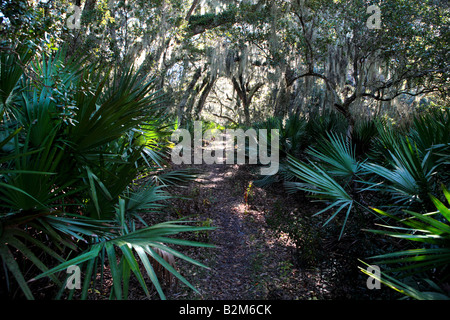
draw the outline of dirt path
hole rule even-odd
[[[182,270],[188,269],[188,278],[200,291],[201,295],[195,295],[185,292],[175,294],[173,298],[179,299],[236,300],[249,299],[290,299],[296,296],[287,296],[288,290],[281,290],[281,287],[287,288],[289,279],[294,275],[295,271],[292,267],[290,251],[292,247],[287,238],[275,235],[273,231],[269,229],[265,220],[265,213],[273,203],[273,199],[267,196],[264,190],[253,187],[249,188],[250,183],[254,177],[248,166],[230,165],[201,165],[203,172],[197,180],[198,185],[191,186],[190,194],[194,195],[189,214],[197,212],[199,220],[207,220],[217,229],[209,233],[208,238],[201,239],[217,246],[213,249],[190,249],[188,254],[207,264],[211,269],[191,269],[186,265],[182,265]],[[249,192],[246,204],[244,194],[248,190]]]
[[[268,194],[267,190],[255,187],[251,184],[259,170],[258,166],[217,164],[209,165],[204,164],[190,166],[202,172],[195,183],[190,184],[184,195],[193,200],[174,203],[174,209],[179,217],[193,216],[200,221],[206,221],[217,229],[202,237],[197,236],[194,240],[207,242],[216,245],[214,249],[196,248],[185,249],[186,254],[209,266],[209,270],[189,265],[181,261],[180,269],[186,277],[199,291],[200,295],[194,294],[189,290],[176,291],[170,298],[177,299],[239,300],[266,299],[303,299],[323,294],[321,279],[316,279],[321,273],[301,272],[295,267],[292,259],[293,243],[286,234],[276,232],[268,226],[266,219],[268,213],[274,214],[274,204],[280,204],[284,211],[296,209],[296,202],[288,199],[283,191],[278,188],[278,194]],[[222,143],[221,138],[210,142],[205,148],[213,148]]]
[[[217,200],[213,204],[209,209],[209,213],[213,225],[219,228],[211,234],[211,242],[217,245],[217,253],[214,267],[205,280],[213,288],[215,292],[210,292],[211,298],[220,299],[250,299],[255,298],[252,275],[251,264],[252,257],[255,253],[253,248],[249,246],[249,239],[252,233],[246,225],[239,209],[243,205],[243,195],[235,190],[229,180],[233,170],[227,166],[215,165],[207,175],[203,177],[206,183],[203,187],[212,188]]]

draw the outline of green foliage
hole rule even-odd
[[[60,17],[54,16],[46,15],[51,4],[47,2],[40,2],[36,4],[30,3],[25,0],[5,0],[0,3],[0,11],[3,15],[0,19],[0,35],[3,40],[25,41],[29,40],[38,42],[42,40],[43,43],[50,44],[51,41],[45,33],[49,31],[54,25],[58,24]]]
[[[289,155],[288,160],[289,171],[302,182],[292,181],[286,181],[285,186],[288,192],[305,191],[312,194],[319,199],[331,201],[331,204],[324,209],[315,214],[318,215],[332,209],[336,210],[324,224],[325,225],[329,223],[338,213],[344,209],[346,209],[345,219],[339,238],[341,238],[344,230],[345,225],[350,214],[355,201],[350,194],[330,175],[319,166],[311,162],[309,164],[305,164],[290,156]]]
[[[406,140],[401,142],[394,150],[395,154],[391,154],[390,160],[392,161],[389,169],[378,164],[368,163],[363,165],[364,169],[368,170],[368,172],[373,173],[384,179],[385,183],[379,187],[375,186],[371,182],[372,190],[377,191],[386,191],[390,193],[395,203],[399,203],[406,205],[414,201],[420,202],[426,204],[426,195],[430,192],[431,180],[434,173],[435,175],[434,167],[430,167],[429,163],[424,159],[422,160],[418,157],[417,150],[413,148],[410,142]]]
[[[379,134],[378,130],[379,126],[383,126],[384,121],[381,119],[371,119],[369,120],[359,120],[355,125],[351,138],[353,145],[355,149],[355,153],[356,157],[363,159],[367,156],[374,157],[373,150],[375,142]]]
[[[146,294],[150,299],[150,294],[146,283],[139,266],[143,265],[161,299],[166,299],[155,269],[155,264],[161,265],[177,278],[196,292],[198,292],[163,256],[169,254],[199,266],[208,268],[199,262],[190,258],[166,245],[170,244],[207,247],[211,245],[197,243],[185,240],[170,238],[168,236],[185,232],[212,230],[212,227],[194,227],[178,222],[165,222],[130,232],[123,228],[121,234],[117,235],[112,239],[98,242],[94,244],[84,253],[57,266],[37,276],[34,280],[51,275],[57,272],[65,270],[69,265],[85,265],[86,276],[82,289],[82,298],[86,299],[90,283],[90,278],[94,275],[95,265],[102,270],[105,264],[105,257],[99,253],[106,252],[113,279],[113,285],[111,297],[118,300],[127,299],[131,270]],[[124,208],[120,205],[119,214],[125,216]]]
[[[444,183],[450,178],[449,173],[450,169],[448,160],[450,155],[449,149],[450,143],[450,108],[445,108],[441,110],[437,109],[431,110],[419,116],[416,116],[413,121],[413,126],[409,135],[423,157],[428,156],[430,159],[431,166],[436,167],[436,175],[437,183]]]
[[[324,136],[326,137],[327,133],[345,134],[347,129],[348,125],[347,121],[342,114],[335,112],[320,115],[312,113],[310,116],[306,129],[308,136],[311,140],[312,145],[316,139]]]
[[[163,137],[164,126],[156,100],[158,93],[152,81],[144,83],[131,68],[120,74],[91,65],[81,66],[84,61],[66,62],[63,49],[52,55],[34,56],[24,47],[17,46],[12,53],[0,50],[2,86],[2,106],[0,128],[0,237],[0,255],[5,267],[5,277],[13,290],[13,283],[8,277],[13,277],[27,299],[33,299],[33,282],[29,282],[22,268],[32,266],[34,274],[41,272],[35,279],[47,277],[65,289],[56,273],[73,264],[83,265],[86,270],[81,298],[86,298],[96,269],[108,263],[113,276],[113,290],[111,298],[126,299],[131,270],[148,296],[149,291],[138,266],[143,265],[161,298],[165,298],[153,265],[158,265],[190,287],[193,288],[173,267],[173,258],[178,257],[198,265],[204,265],[170,248],[169,244],[201,246],[207,245],[168,237],[184,232],[212,230],[205,227],[189,225],[190,221],[166,222],[148,226],[142,215],[164,210],[164,201],[172,196],[163,188],[168,185],[177,185],[192,178],[192,173],[183,171],[159,174],[155,179],[150,176],[156,167],[161,172],[166,142],[159,144],[159,137]],[[24,52],[19,63],[15,60],[16,52]],[[21,254],[26,258],[24,263],[16,262]],[[33,70],[33,78],[22,71]],[[147,182],[138,179],[141,174]]]
[[[433,275],[440,280],[448,280],[448,269],[450,265],[450,210],[439,200],[431,195],[431,199],[437,211],[429,212],[424,214],[406,210],[404,216],[393,215],[377,209],[374,209],[377,213],[389,218],[403,226],[381,225],[384,230],[367,230],[370,232],[399,239],[403,239],[411,243],[408,249],[375,256],[370,258],[376,265],[395,265],[398,267],[391,267],[381,275],[388,280],[380,280],[390,287],[407,295],[416,299],[450,299],[450,297],[437,292],[424,294],[398,280],[406,276],[417,275],[428,273],[428,276]],[[450,193],[444,188],[443,192],[449,205],[450,203]],[[397,274],[394,277],[387,275],[391,273]]]
[[[408,218],[398,217],[377,209],[373,209],[378,213],[399,222],[409,228],[401,227],[383,226],[390,229],[389,231],[385,230],[370,230],[371,232],[421,243],[425,248],[413,249],[373,257],[370,259],[376,259],[378,264],[393,263],[400,263],[402,266],[391,271],[415,269],[415,273],[425,270],[447,268],[450,264],[450,249],[449,245],[450,233],[450,210],[440,201],[436,197],[430,196],[437,210],[429,213],[423,214],[407,210],[404,211]],[[450,193],[444,188],[445,196],[450,205]]]
[[[272,117],[264,121],[255,123],[251,126],[256,130],[261,129],[266,129],[267,131],[268,148],[270,149],[271,134],[271,130],[274,129],[278,130],[279,134],[279,149],[282,157],[284,157],[288,154],[299,154],[306,146],[306,128],[307,124],[306,120],[301,118],[292,116],[283,121],[282,117]]]
[[[399,210],[406,208],[429,209],[433,205],[428,194],[437,195],[440,184],[448,185],[447,164],[448,151],[446,131],[448,127],[448,110],[439,113],[431,113],[415,120],[415,125],[408,132],[395,129],[378,120],[361,124],[353,138],[357,141],[349,140],[335,133],[328,133],[325,138],[317,139],[317,145],[307,149],[301,160],[288,155],[286,169],[280,176],[284,179],[287,192],[305,191],[317,198],[328,202],[329,206],[316,214],[335,208],[335,211],[325,224],[329,223],[341,210],[346,209],[344,225],[353,209],[367,210],[368,205],[363,194],[377,194],[380,202],[388,201],[388,205]],[[362,141],[365,145],[360,151],[366,149],[368,153],[356,155],[356,147]],[[426,128],[428,124],[436,129],[436,135]]]
[[[371,232],[390,236],[396,239],[402,239],[421,244],[419,248],[411,248],[406,244],[407,249],[373,257],[376,264],[398,264],[397,268],[384,272],[381,281],[396,290],[416,299],[437,299],[448,298],[431,279],[425,278],[427,274],[444,281],[449,266],[448,235],[449,228],[448,223],[449,211],[438,198],[440,186],[448,187],[448,110],[444,110],[416,115],[409,129],[395,128],[382,121],[377,120],[360,124],[350,140],[342,135],[327,131],[326,138],[318,139],[316,145],[310,147],[302,155],[302,160],[289,155],[280,177],[284,180],[285,189],[289,193],[302,191],[319,200],[327,202],[327,206],[314,215],[318,215],[331,210],[331,214],[323,225],[327,225],[343,211],[343,224],[339,238],[343,235],[344,229],[352,212],[360,215],[369,211],[368,207],[377,204],[391,208],[396,213],[390,214],[375,208],[375,218],[383,220],[386,230],[370,230]],[[295,221],[286,215],[286,223],[276,222],[277,229],[282,226],[292,239],[300,239],[304,225],[303,216]],[[426,292],[421,288],[411,286],[411,280],[427,283],[440,292]],[[389,221],[398,221],[408,228],[389,225]],[[399,277],[411,276],[412,273],[415,279],[402,282]],[[357,154],[356,150],[358,142],[364,144]],[[445,199],[450,200],[450,194],[444,189]],[[361,267],[363,272],[373,276]],[[439,211],[432,212],[433,207]]]
[[[279,173],[254,182],[260,186],[282,181],[289,193],[299,191],[326,202],[326,208],[316,214],[332,211],[325,225],[344,213],[340,238],[351,216],[363,214],[369,206],[388,207],[396,214],[382,217],[395,220],[406,209],[426,236],[437,230],[436,223],[417,216],[434,209],[441,184],[449,188],[450,156],[450,114],[448,109],[428,112],[427,105],[448,100],[449,10],[444,1],[404,1],[390,0],[377,3],[382,13],[382,30],[366,29],[367,1],[260,1],[227,6],[223,12],[198,15],[194,10],[185,18],[192,2],[172,1],[120,1],[117,6],[108,6],[106,1],[87,1],[83,7],[81,29],[69,29],[66,24],[68,1],[4,1],[0,3],[0,139],[0,252],[8,281],[11,274],[27,298],[33,298],[32,283],[28,283],[23,269],[31,264],[33,273],[42,272],[58,282],[56,272],[71,263],[82,263],[87,276],[83,289],[85,298],[97,266],[110,266],[114,277],[113,298],[126,298],[131,270],[147,293],[148,291],[137,265],[142,265],[160,295],[164,297],[154,263],[173,272],[170,256],[185,257],[153,239],[159,227],[169,234],[196,231],[181,223],[147,226],[143,214],[165,210],[164,201],[170,198],[166,187],[179,185],[194,178],[194,172],[187,170],[171,172],[164,169],[172,124],[164,121],[172,116],[170,108],[162,111],[161,105],[172,107],[187,98],[180,112],[192,113],[200,98],[206,100],[210,91],[215,94],[225,115],[235,122],[244,115],[235,91],[217,95],[218,84],[209,87],[212,71],[225,77],[232,75],[232,65],[238,68],[244,93],[250,93],[254,82],[264,84],[244,118],[283,114],[255,124],[254,129],[269,129],[279,129],[281,160]],[[401,129],[377,118],[363,121],[348,111],[371,117],[386,112],[398,113],[403,105],[412,107],[423,88],[430,99],[416,109],[426,109]],[[308,244],[309,218],[280,216],[277,223],[302,246]],[[193,92],[183,92],[197,70],[201,71],[200,81],[192,84]],[[213,123],[204,123],[203,129],[225,129]],[[137,238],[140,229],[150,242],[146,244]],[[169,93],[170,102],[160,102],[162,92]],[[202,118],[198,115],[181,115],[183,119]],[[147,81],[151,74],[158,74],[161,79]],[[128,66],[143,63],[137,72]],[[81,60],[76,52],[89,53]],[[67,50],[58,47],[61,42],[67,43]],[[421,294],[403,286],[417,297]],[[212,62],[210,52],[215,52],[214,67]],[[68,262],[49,270],[53,264]],[[26,258],[24,263],[16,257],[22,255]],[[434,224],[432,231],[426,223]]]
[[[382,283],[386,285],[393,290],[397,291],[406,296],[418,300],[449,300],[449,298],[442,289],[429,279],[426,279],[425,284],[419,287],[418,283],[416,282],[412,285],[405,281],[401,281],[397,279],[382,271],[381,271],[379,276],[371,272],[368,272],[366,268],[359,267],[360,271],[368,276],[373,278]],[[361,262],[367,266],[371,266],[370,265],[362,261]],[[429,291],[430,289],[436,291]]]
[[[218,14],[212,13],[208,13],[201,15],[191,15],[189,18],[189,29],[195,30],[198,26],[203,28],[208,29],[221,25],[226,24],[231,24],[235,22],[236,18],[236,7],[230,5],[228,9]]]
[[[357,161],[353,144],[349,145],[345,140],[343,136],[339,136],[332,133],[328,135],[328,139],[322,139],[318,144],[316,148],[311,147],[307,152],[310,156],[318,161],[326,170],[331,175],[343,179],[345,183],[349,183],[352,179],[360,170],[360,163]]]

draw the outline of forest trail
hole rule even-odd
[[[280,238],[275,236],[267,227],[264,216],[266,207],[262,202],[255,206],[249,203],[255,196],[255,187],[249,187],[253,177],[246,166],[212,164],[214,165],[202,165],[203,173],[197,178],[198,188],[194,191],[196,203],[203,207],[201,218],[207,219],[211,226],[218,228],[209,233],[207,242],[216,245],[214,249],[196,249],[206,255],[207,263],[211,270],[198,270],[192,281],[200,292],[201,296],[195,295],[189,298],[198,298],[208,300],[248,300],[274,298],[277,293],[276,286],[281,277],[280,270],[287,276],[286,266],[290,266],[289,246]],[[248,190],[247,203],[245,194]]]
[[[214,197],[213,202],[208,212],[213,226],[217,227],[217,230],[211,233],[210,241],[217,246],[214,266],[205,279],[211,290],[207,294],[210,298],[219,299],[248,299],[257,298],[253,281],[252,258],[256,254],[256,249],[251,246],[250,240],[254,234],[255,230],[251,230],[245,223],[245,208],[243,213],[244,197],[230,181],[233,172],[231,167],[223,165],[214,165],[209,167],[209,171],[201,177],[204,188],[210,188]]]
[[[269,195],[267,190],[255,187],[252,183],[259,172],[258,166],[231,164],[203,164],[189,166],[201,172],[195,182],[191,183],[183,193],[193,201],[181,201],[175,204],[178,216],[194,216],[201,221],[205,221],[216,229],[194,240],[210,243],[217,247],[211,249],[199,248],[187,249],[186,254],[206,264],[210,269],[208,270],[192,266],[181,261],[180,270],[199,291],[200,295],[187,291],[174,293],[172,299],[238,300],[269,299],[299,299],[309,295],[316,296],[315,290],[321,286],[314,285],[314,289],[310,291],[311,284],[307,284],[301,279],[306,275],[294,267],[292,259],[293,244],[286,234],[277,233],[268,226],[266,216],[274,211],[274,205],[279,204],[287,211],[296,207],[293,201],[288,199],[281,188],[275,195],[273,189]],[[308,273],[305,281],[309,283],[316,276]],[[210,146],[217,144],[217,139]]]

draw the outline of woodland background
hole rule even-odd
[[[338,221],[339,228],[333,234],[336,241],[346,238],[357,244],[363,229],[376,234],[371,246],[360,258],[376,254],[379,264],[398,264],[384,280],[387,285],[411,298],[448,298],[450,219],[448,205],[450,133],[449,114],[450,7],[447,0],[406,1],[402,0],[371,1],[359,0],[196,0],[188,1],[168,0],[150,1],[128,0],[45,1],[3,0],[0,5],[0,187],[0,254],[3,264],[2,295],[32,299],[45,286],[47,294],[66,297],[61,276],[70,264],[81,265],[85,280],[79,298],[88,298],[106,268],[111,278],[108,294],[111,299],[127,299],[132,274],[148,298],[150,282],[160,298],[165,298],[160,279],[162,269],[196,291],[172,264],[175,257],[205,268],[205,264],[169,247],[182,245],[204,249],[210,245],[174,235],[215,231],[215,223],[164,218],[159,221],[143,219],[150,213],[168,210],[167,201],[183,194],[176,188],[197,178],[193,168],[174,168],[170,162],[170,134],[177,128],[191,129],[195,120],[203,121],[205,129],[242,128],[280,129],[281,160],[280,173],[271,177],[254,177],[241,188],[247,205],[251,186],[279,189],[296,200],[306,195],[326,202],[326,206],[309,213],[326,218],[320,225]],[[312,220],[302,212],[282,214],[280,210],[266,217],[275,230],[286,232],[299,249],[310,240]],[[369,28],[372,13],[366,9],[375,4],[381,12],[381,28]],[[379,233],[392,240],[378,242]],[[386,227],[373,231],[374,222]],[[352,260],[355,267],[366,262]],[[404,282],[406,276],[417,280]]]

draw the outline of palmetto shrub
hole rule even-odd
[[[334,210],[331,216],[325,223],[325,225],[335,218],[343,209],[345,213],[345,219],[341,230],[340,237],[342,237],[345,225],[357,201],[355,197],[354,182],[359,173],[361,165],[356,159],[354,154],[354,150],[346,144],[344,136],[339,136],[330,134],[329,140],[324,139],[322,146],[316,149],[311,148],[307,151],[310,156],[307,164],[289,155],[287,163],[287,171],[292,175],[294,179],[285,181],[284,184],[287,192],[294,193],[300,190],[309,193],[316,198],[330,203],[326,208],[316,213],[316,215],[326,212],[330,210]]]
[[[309,144],[315,144],[317,138],[323,137],[327,138],[327,134],[331,133],[339,135],[346,134],[348,127],[348,123],[344,116],[338,112],[332,111],[330,112],[324,112],[321,114],[318,112],[313,112],[308,115],[307,123],[306,127],[306,131],[309,138]]]
[[[158,141],[165,128],[156,99],[158,95],[151,81],[143,82],[131,68],[120,74],[101,68],[97,65],[84,65],[82,58],[76,62],[66,61],[62,48],[52,56],[42,53],[37,53],[26,47],[16,47],[12,52],[0,50],[0,208],[0,256],[5,271],[4,278],[11,293],[16,283],[27,299],[35,298],[30,280],[48,277],[61,287],[58,296],[62,295],[64,284],[58,273],[71,265],[80,265],[84,276],[81,297],[86,299],[97,271],[108,264],[113,278],[112,299],[126,299],[128,295],[129,281],[132,272],[148,296],[149,291],[140,267],[142,266],[161,298],[165,298],[155,267],[163,267],[180,280],[195,290],[168,260],[168,256],[181,258],[200,266],[207,267],[171,248],[169,244],[203,246],[209,245],[173,238],[179,233],[212,229],[208,227],[197,227],[188,221],[170,221],[148,226],[143,216],[164,209],[164,201],[171,197],[163,186],[177,183],[192,176],[183,172],[160,175],[155,179],[150,176],[163,163],[165,150]],[[147,178],[137,182],[138,176]],[[24,269],[33,271],[29,275]]]
[[[380,225],[384,229],[368,230],[373,233],[406,241],[405,249],[376,256],[370,258],[371,262],[377,265],[383,266],[383,271],[378,279],[391,288],[415,299],[450,299],[450,291],[446,292],[441,288],[442,284],[449,283],[450,253],[450,210],[446,205],[435,197],[431,196],[431,200],[435,206],[435,210],[424,214],[406,210],[402,216],[391,214],[377,209],[373,209],[395,223],[387,225]],[[443,192],[448,204],[450,204],[450,193],[444,188]],[[359,269],[370,276],[375,277],[373,273],[368,272],[364,267]],[[428,285],[428,289],[420,289],[421,281]]]
[[[325,139],[316,139],[316,143],[308,148],[301,158],[288,155],[281,174],[287,192],[294,194],[299,191],[307,192],[314,200],[324,201],[327,206],[314,215],[329,214],[323,225],[327,225],[341,215],[342,226],[339,239],[344,235],[345,228],[353,215],[363,215],[374,214],[374,219],[357,219],[358,227],[367,228],[361,221],[382,223],[384,230],[369,230],[373,233],[386,235],[398,240],[395,246],[404,248],[399,251],[376,256],[370,260],[377,265],[383,265],[380,281],[392,288],[414,299],[449,299],[449,293],[442,289],[448,284],[449,258],[449,209],[442,203],[443,199],[450,201],[449,189],[450,127],[449,109],[443,109],[416,116],[409,128],[395,128],[383,121],[377,120],[356,124],[351,141],[337,131],[324,131]],[[361,266],[361,271],[372,277],[378,277]],[[444,199],[440,191],[444,185]],[[371,207],[378,207],[383,210],[372,210]]]
[[[385,230],[371,230],[372,232],[406,240],[419,245],[414,247],[407,245],[404,250],[373,257],[376,264],[398,265],[383,273],[380,280],[392,288],[416,299],[448,299],[448,293],[443,292],[441,288],[428,277],[432,276],[443,283],[448,282],[449,250],[448,252],[449,212],[442,202],[441,186],[444,186],[444,197],[450,202],[448,190],[450,180],[448,175],[450,154],[449,133],[450,122],[448,108],[416,116],[409,130],[394,128],[382,121],[362,124],[355,132],[350,143],[341,135],[328,133],[328,138],[320,143],[307,149],[305,158],[299,159],[289,155],[286,163],[285,185],[287,192],[305,191],[316,199],[327,202],[327,206],[315,215],[331,212],[324,225],[329,223],[339,215],[343,215],[342,237],[346,223],[353,214],[376,213],[375,221],[384,221]],[[425,291],[401,279],[412,274],[415,280],[431,285],[433,292]],[[381,207],[386,211],[369,209],[377,206]],[[375,277],[364,268],[359,268],[366,274]],[[400,227],[392,222],[398,222],[406,226]],[[358,142],[365,145],[358,148]],[[398,245],[405,246],[404,240]]]
[[[414,209],[424,212],[434,207],[429,194],[439,197],[440,184],[448,185],[450,181],[448,177],[449,137],[448,133],[449,121],[448,110],[433,113],[415,119],[415,124],[408,132],[396,130],[382,121],[375,121],[371,124],[362,125],[353,138],[357,140],[349,142],[342,134],[328,133],[326,139],[318,140],[317,144],[308,148],[302,160],[289,155],[286,164],[285,184],[287,192],[304,191],[321,200],[328,202],[328,206],[318,214],[334,209],[326,224],[333,220],[340,211],[345,213],[344,226],[353,211],[370,212],[368,207],[371,202],[367,201],[365,195],[370,195],[372,200],[397,211],[404,209]],[[365,150],[370,147],[365,156],[356,152],[357,144],[366,140]],[[434,128],[435,133],[428,128]]]
[[[305,119],[296,115],[292,115],[284,120],[280,117],[272,117],[264,121],[258,122],[253,124],[252,127],[256,130],[264,129],[267,130],[267,138],[266,142],[268,146],[268,150],[272,150],[271,143],[271,130],[274,129],[278,130],[279,148],[279,157],[280,161],[278,175],[269,176],[269,175],[262,177],[254,182],[256,186],[263,187],[267,186],[279,180],[281,175],[281,179],[285,179],[287,178],[286,174],[290,174],[286,170],[285,163],[288,155],[296,155],[298,156],[302,154],[308,145],[309,139],[306,129],[308,124]]]

